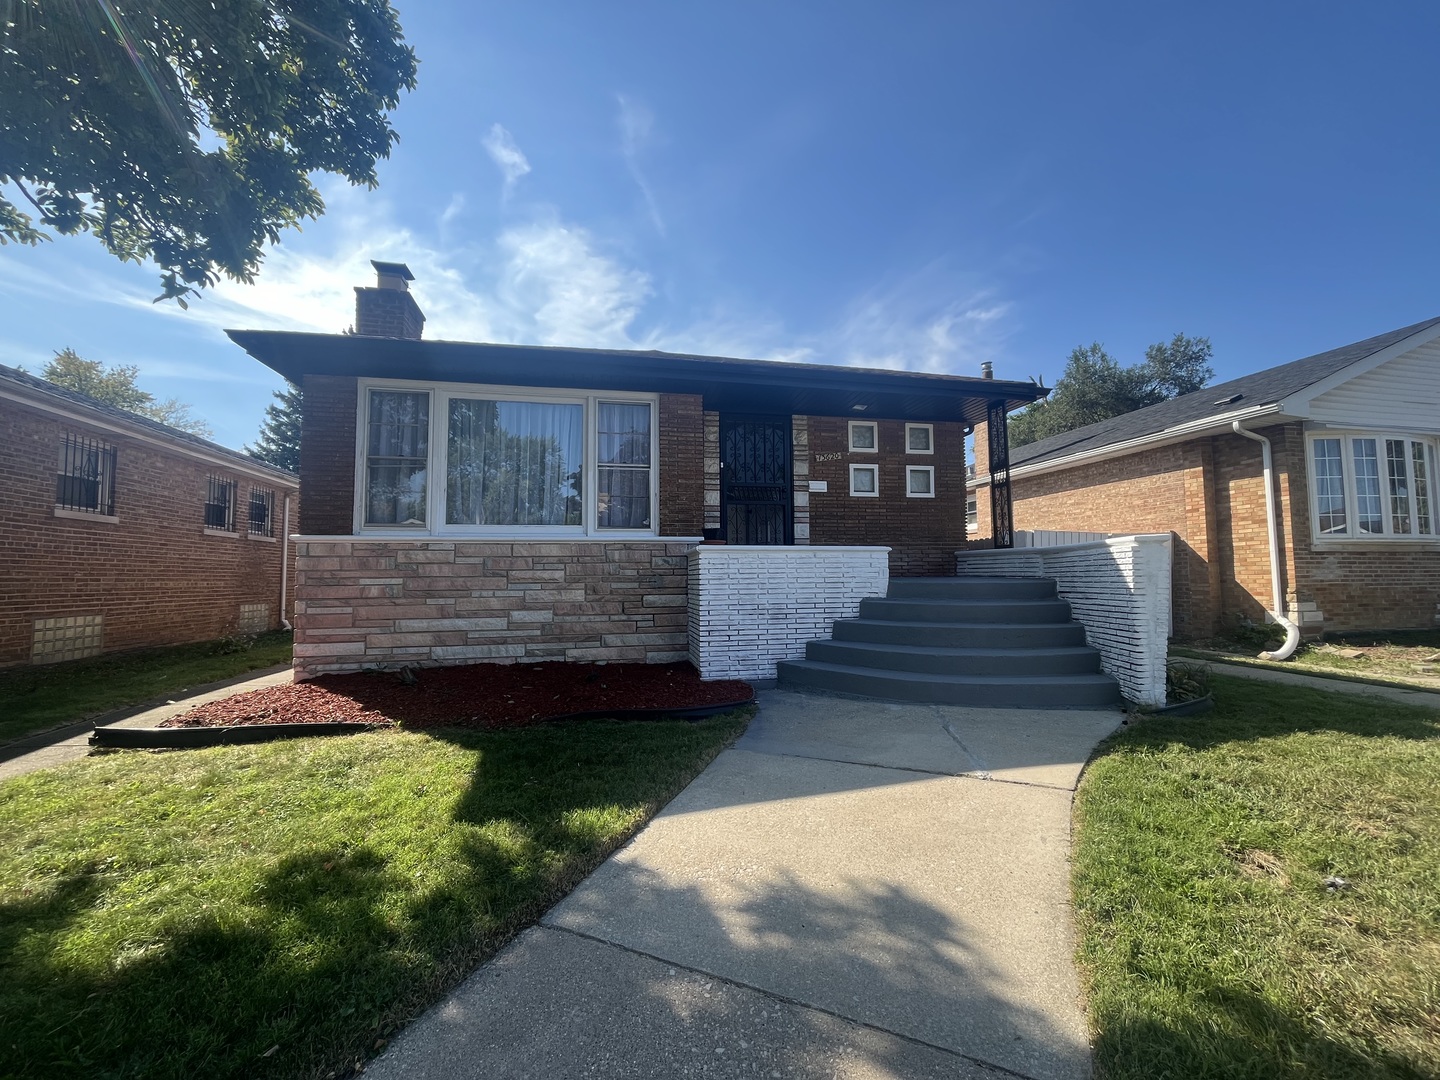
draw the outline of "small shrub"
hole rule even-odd
[[[1247,619],[1242,619],[1238,624],[1228,630],[1224,636],[1227,641],[1241,647],[1258,652],[1273,649],[1285,641],[1285,632],[1278,623],[1255,623]]]
[[[1202,699],[1209,695],[1211,674],[1206,666],[1198,664],[1172,662],[1167,664],[1166,675],[1166,695],[1167,703],[1172,705]]]

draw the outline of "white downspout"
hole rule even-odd
[[[288,595],[288,545],[290,529],[290,497],[287,492],[284,501],[282,544],[282,572],[279,609],[281,626],[288,631],[294,630],[291,622],[286,618]]]
[[[1276,520],[1272,452],[1269,439],[1242,427],[1240,420],[1232,422],[1234,433],[1261,443],[1268,541],[1272,587],[1272,616],[1286,631],[1285,641],[1278,649],[1261,652],[1259,658],[1267,660],[1284,660],[1289,658],[1298,646],[1300,638],[1300,628],[1286,616],[1280,572],[1280,546]]]

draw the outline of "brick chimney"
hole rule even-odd
[[[356,287],[356,310],[355,333],[362,336],[375,336],[419,340],[422,335],[425,318],[409,289],[409,282],[415,279],[406,264],[372,261],[377,274],[377,285],[373,287]]]

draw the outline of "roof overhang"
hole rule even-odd
[[[1319,396],[1376,368],[1440,337],[1439,322],[1372,354],[1284,398],[1279,404],[1283,411],[1301,417],[1309,417],[1311,403]]]
[[[1264,419],[1272,423],[1304,418],[1285,413],[1280,403],[1269,403],[1220,415],[1203,418],[1144,436],[1061,457],[1051,458],[1035,463],[1012,466],[1009,471],[1010,479],[1036,476],[1112,459],[1197,438],[1232,432],[1234,422]],[[990,475],[981,475],[967,481],[967,490],[990,485]]]
[[[869,368],[695,356],[665,353],[415,340],[363,336],[231,330],[226,333],[253,357],[297,385],[307,376],[387,378],[549,387],[591,387],[604,390],[699,394],[708,410],[734,413],[838,416],[983,423],[990,402],[1003,401],[1008,411],[1044,396],[1049,391],[1032,383]]]

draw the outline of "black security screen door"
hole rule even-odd
[[[782,545],[792,543],[791,432],[789,418],[721,418],[721,511],[724,535],[729,544]]]

